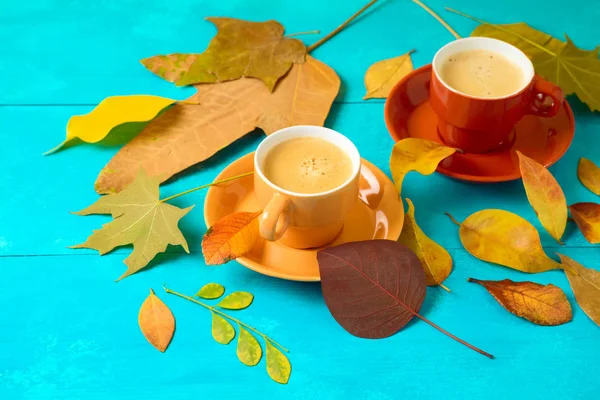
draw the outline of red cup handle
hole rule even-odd
[[[529,114],[533,114],[542,117],[551,117],[557,114],[563,104],[564,98],[564,93],[559,87],[551,83],[537,75],[534,77],[533,94],[529,107]],[[552,104],[547,106],[545,102],[547,98],[551,98]]]

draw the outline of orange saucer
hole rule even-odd
[[[384,239],[397,240],[402,228],[404,217],[403,205],[391,180],[380,170],[368,161],[362,159],[361,176],[359,200],[346,219],[344,227],[339,235],[329,246],[355,241],[374,239]],[[252,250],[243,257],[237,258],[236,261],[250,269],[263,274],[284,279],[300,281],[320,281],[319,271],[316,255],[317,249],[300,250],[288,247],[277,242],[269,242],[260,237]],[[241,211],[255,211],[259,210],[254,193],[254,180],[252,175],[226,183],[210,187],[207,194],[204,207],[205,223],[210,227],[219,219],[231,213]],[[225,168],[215,179],[219,180],[253,171],[253,152],[240,158]]]
[[[529,115],[522,118],[515,126],[512,139],[504,149],[484,154],[463,154],[457,153],[441,162],[436,171],[443,174],[458,179],[476,182],[498,182],[514,180],[521,178],[517,154],[517,150],[546,166],[552,165],[564,155],[573,140],[575,125],[573,113],[566,99],[563,106],[555,117],[545,118]],[[384,113],[387,127],[395,141],[410,137],[426,139],[443,143],[437,132],[437,116],[433,110],[429,101],[429,91],[431,76],[431,63],[414,71],[402,80],[393,88],[386,101]]]

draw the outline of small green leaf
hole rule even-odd
[[[230,294],[221,300],[217,305],[217,306],[222,308],[234,310],[238,310],[243,309],[247,307],[252,303],[253,299],[253,295],[250,293],[241,291],[237,291]]]
[[[206,299],[216,299],[222,296],[226,289],[220,284],[216,283],[210,283],[205,285],[197,292],[195,296],[200,297]]]
[[[248,331],[240,326],[239,329],[240,329],[238,337],[237,354],[238,357],[241,362],[248,366],[255,366],[260,360],[262,356],[262,351],[261,347],[259,343],[253,335]]]
[[[233,326],[227,320],[213,312],[212,327],[212,334],[214,339],[218,342],[226,345],[230,343],[234,339],[235,335],[235,331]]]
[[[270,377],[275,381],[282,384],[287,384],[288,381],[291,374],[291,365],[287,357],[278,349],[274,345],[273,347],[267,339],[266,344],[266,361],[267,371]]]

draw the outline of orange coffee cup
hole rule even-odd
[[[275,132],[262,141],[255,152],[254,161],[254,189],[258,203],[264,209],[260,219],[260,234],[267,240],[280,242],[291,247],[303,249],[322,246],[332,241],[341,231],[345,218],[358,200],[361,159],[358,151],[354,144],[342,134],[327,128],[316,126],[293,126]],[[352,165],[352,173],[342,185],[328,191],[311,194],[292,192],[274,184],[266,178],[263,172],[263,164],[268,153],[277,145],[285,141],[302,137],[316,137],[330,142],[338,146],[350,158]]]
[[[543,117],[552,117],[558,112],[564,100],[564,94],[560,88],[536,75],[531,61],[521,50],[505,42],[496,39],[480,37],[470,37],[451,42],[440,49],[434,57],[432,64],[432,78],[430,88],[430,99],[432,106],[438,117],[438,133],[446,145],[460,149],[467,153],[486,153],[510,144],[510,135],[516,123],[527,113]],[[486,50],[501,54],[520,68],[524,77],[522,86],[515,92],[505,96],[489,98],[477,97],[460,92],[448,85],[440,76],[439,72],[443,63],[451,56],[460,52],[479,49]],[[546,106],[548,98],[552,103]]]

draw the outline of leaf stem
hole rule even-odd
[[[451,220],[451,221],[455,223],[456,225],[461,226],[461,223],[456,220],[449,212],[445,212],[445,216],[446,214]]]
[[[231,316],[220,310],[215,307],[211,306],[191,297],[174,291],[170,289],[163,285],[164,290],[169,294],[172,294],[192,302],[201,306],[230,320],[236,322],[239,326],[243,326],[248,329],[261,336],[264,340],[276,345],[288,354],[290,352],[286,348],[268,336],[264,334],[256,329],[246,324],[238,319]]]
[[[415,3],[421,7],[432,16],[446,28],[456,39],[460,39],[462,37],[447,23],[436,13],[422,2],[419,0],[411,0]]]
[[[372,0],[368,3],[343,23],[330,33],[308,47],[307,50],[309,53],[330,39],[342,30],[352,21],[361,14],[378,1],[379,0]]]
[[[50,155],[61,149],[68,141],[68,139],[59,144],[53,148],[47,151],[42,154],[44,156]]]
[[[238,179],[244,177],[252,175],[255,172],[251,171],[251,172],[246,173],[227,178],[203,185],[181,192],[160,200],[162,202],[166,202],[176,198],[193,192],[199,190],[212,186]]]
[[[448,292],[451,292],[451,290],[443,284],[441,283],[439,283],[438,286],[440,286],[440,287]]]
[[[309,30],[311,31],[306,31],[289,34],[284,36],[285,38],[296,37],[294,36],[313,34],[320,34],[320,30]]]

